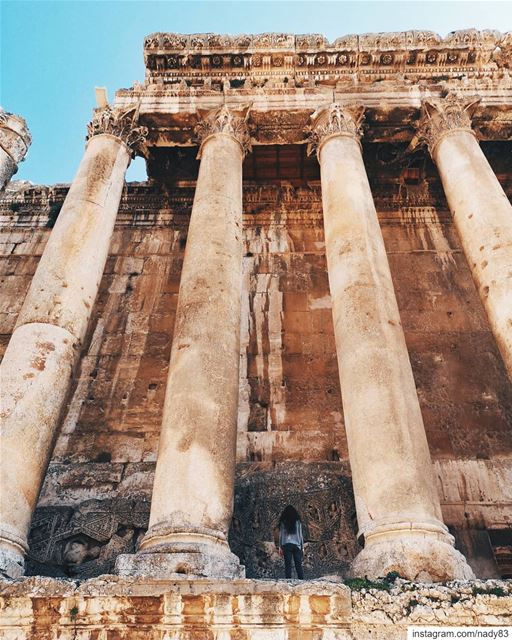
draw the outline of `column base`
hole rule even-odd
[[[181,579],[185,576],[193,578],[200,577],[207,577],[232,579],[245,577],[245,568],[241,565],[238,557],[230,551],[227,541],[208,535],[193,533],[181,533],[155,534],[150,530],[142,542],[139,552],[135,555],[125,554],[118,556],[115,566],[115,572],[121,576],[151,576],[158,579]]]
[[[0,538],[0,576],[11,579],[15,579],[23,576],[25,568],[23,548],[20,544],[14,543],[4,538]]]
[[[439,533],[423,529],[412,528],[378,532],[365,535],[365,547],[352,562],[349,576],[374,579],[385,576],[390,572],[397,572],[401,577],[411,581],[432,583],[449,581],[454,579],[469,580],[475,577],[464,556],[454,548],[452,536],[446,532]]]

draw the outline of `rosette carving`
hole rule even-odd
[[[116,109],[109,106],[103,108],[95,109],[92,120],[87,126],[87,132],[86,141],[96,135],[109,134],[119,138],[128,146],[134,157],[137,153],[141,153],[146,141],[148,133],[147,127],[138,125],[138,115],[136,107],[125,110]]]
[[[345,105],[334,103],[328,107],[316,112],[311,116],[312,124],[307,130],[309,134],[309,139],[307,151],[309,156],[315,151],[317,154],[322,144],[327,138],[339,135],[350,136],[354,138],[358,141],[362,133],[362,123],[364,116],[364,107],[357,105]]]
[[[200,159],[202,146],[208,137],[217,134],[221,134],[230,136],[236,140],[240,145],[244,155],[251,150],[251,142],[250,135],[247,123],[250,107],[246,106],[237,110],[231,109],[224,105],[222,107],[212,110],[197,110],[201,119],[193,130],[200,145],[198,156]]]
[[[422,116],[418,124],[413,147],[422,143],[427,145],[432,156],[437,145],[444,135],[453,131],[467,131],[474,134],[471,125],[472,115],[481,99],[477,97],[462,97],[454,92],[450,92],[445,98],[434,100],[423,100],[422,105]]]

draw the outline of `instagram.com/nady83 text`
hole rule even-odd
[[[443,627],[416,626],[407,628],[407,640],[416,640],[427,639],[431,640],[452,639],[487,639],[491,640],[508,639],[512,640],[512,627],[507,626],[491,627]]]

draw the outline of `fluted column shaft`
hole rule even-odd
[[[4,189],[18,169],[18,165],[24,158],[31,143],[31,137],[24,119],[13,114],[0,110],[0,190]]]
[[[0,368],[2,428],[0,476],[0,571],[12,576],[19,575],[23,570],[23,556],[27,548],[27,537],[31,519],[51,455],[61,412],[65,402],[74,366],[84,338],[103,272],[131,152],[123,138],[102,131],[120,132],[118,127],[98,127],[93,120],[93,136],[89,141],[83,158],[37,268]],[[96,115],[111,123],[114,116],[102,113]]]
[[[189,227],[179,293],[148,531],[140,546],[141,553],[136,557],[124,556],[118,559],[117,570],[121,573],[149,573],[156,575],[178,573],[232,577],[243,574],[238,559],[228,550],[227,535],[232,516],[233,503],[238,403],[241,296],[242,276],[242,165],[246,135],[244,119],[224,109],[208,114],[201,128],[201,161]]]
[[[403,577],[439,580],[471,574],[461,555],[452,548],[452,539],[442,521],[426,436],[384,244],[364,165],[358,137],[358,127],[361,111],[348,110],[334,105],[315,120],[314,138],[320,163],[326,249],[342,398],[359,529],[366,547],[353,562],[354,575],[376,577],[396,569]]]
[[[476,103],[449,95],[446,99],[424,104],[423,132],[433,159],[437,165],[445,193],[473,278],[488,316],[489,322],[510,378],[512,379],[512,207],[479,145],[471,129],[470,113]]]

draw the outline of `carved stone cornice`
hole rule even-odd
[[[6,112],[0,109],[0,146],[12,159],[16,165],[23,160],[32,141],[32,139],[25,120],[19,116]]]
[[[338,38],[331,43],[321,34],[296,35],[284,33],[245,34],[234,36],[208,33],[202,34],[154,33],[144,39],[144,53],[148,83],[157,82],[164,78],[166,84],[185,82],[196,89],[207,78],[209,83],[226,78],[233,79],[234,89],[247,79],[256,86],[263,86],[271,79],[306,87],[312,82],[349,78],[355,75],[362,83],[384,78],[402,76],[415,80],[442,75],[459,78],[461,73],[469,76],[479,76],[482,72],[493,74],[510,66],[510,33],[502,34],[498,31],[469,29],[450,33],[444,39],[432,31],[414,31],[349,35]]]
[[[475,134],[471,125],[471,116],[481,99],[477,97],[463,97],[455,92],[450,92],[445,98],[434,100],[423,100],[422,105],[422,116],[417,126],[416,143],[426,144],[432,157],[434,158],[435,149],[443,137],[457,131],[463,131]]]
[[[134,157],[137,153],[142,154],[148,133],[148,128],[138,125],[138,115],[136,107],[120,110],[107,105],[106,107],[95,109],[93,115],[91,122],[87,124],[87,141],[97,135],[107,134],[112,135],[122,140],[130,150]]]
[[[200,159],[203,146],[207,139],[214,135],[219,134],[230,136],[238,142],[242,150],[244,157],[251,149],[251,140],[247,122],[250,107],[246,106],[239,109],[231,109],[224,105],[219,108],[208,110],[197,110],[201,119],[194,128],[194,132],[197,140],[200,146],[197,158]]]
[[[328,107],[316,112],[311,116],[312,120],[312,125],[308,127],[309,139],[307,151],[309,156],[315,151],[318,157],[322,145],[330,138],[338,136],[350,137],[354,139],[359,143],[360,138],[362,134],[362,123],[364,116],[364,107],[357,105],[345,105],[334,103]]]

